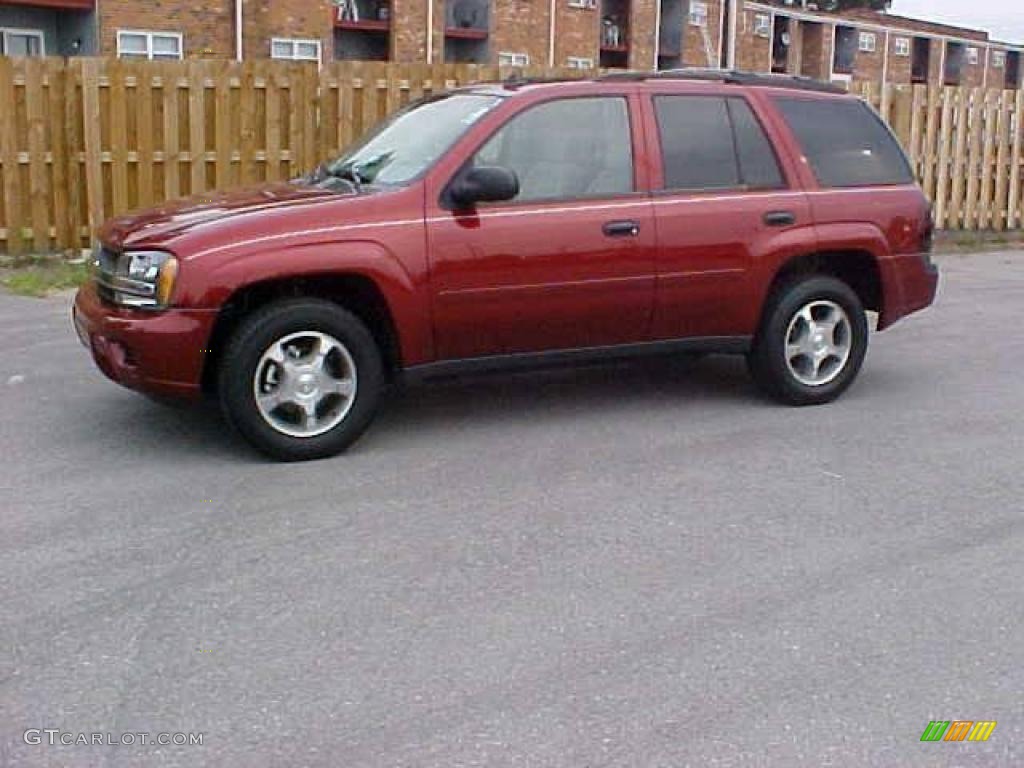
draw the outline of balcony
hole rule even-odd
[[[659,34],[659,41],[657,66],[659,70],[680,68],[683,64],[684,4],[682,0],[659,0],[661,7],[661,26]]]
[[[943,74],[943,84],[947,86],[958,86],[962,84],[963,72],[967,58],[966,44],[949,41],[946,44],[946,49],[945,68]]]
[[[629,19],[630,13],[629,0],[604,0],[601,4],[601,22],[599,46],[600,54],[600,67],[605,68],[627,68],[629,59]]]
[[[0,0],[0,55],[29,56],[65,56],[96,55],[98,47],[96,0]]]
[[[490,58],[489,44],[490,12],[490,0],[456,0],[445,4],[445,46],[444,61],[452,62],[487,63]]]
[[[333,10],[335,33],[335,55],[337,59],[352,60],[377,60],[384,61],[390,59],[391,37],[391,4],[385,0],[345,0]]]
[[[838,75],[852,75],[856,67],[858,48],[858,29],[850,27],[836,26],[835,47],[833,58],[833,72]]]

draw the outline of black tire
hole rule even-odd
[[[824,404],[835,400],[852,384],[861,369],[867,350],[869,329],[864,309],[856,293],[845,283],[831,276],[813,275],[794,279],[781,284],[769,297],[752,350],[747,356],[748,369],[759,388],[767,394],[784,403],[800,406]],[[839,356],[827,360],[833,369],[823,369],[830,379],[824,383],[808,385],[791,369],[786,352],[787,338],[791,325],[801,310],[817,302],[831,302],[842,309],[848,320],[849,340],[849,355],[841,366]]]
[[[285,461],[301,461],[328,457],[342,452],[360,437],[375,416],[384,386],[384,373],[380,351],[371,333],[357,317],[334,303],[316,299],[295,299],[275,302],[259,309],[244,319],[229,340],[218,373],[218,393],[222,409],[228,422],[257,449],[274,458]],[[322,434],[304,437],[285,434],[273,426],[262,414],[256,400],[254,385],[262,357],[272,344],[291,335],[305,332],[327,334],[342,344],[354,364],[355,396],[340,422]],[[338,415],[345,409],[339,406]]]

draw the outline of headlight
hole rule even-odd
[[[178,262],[170,253],[159,251],[127,251],[118,255],[105,251],[98,261],[97,283],[101,296],[116,304],[137,308],[161,309],[169,306],[178,272]]]

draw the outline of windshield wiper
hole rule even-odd
[[[294,181],[302,181],[311,185],[320,185],[330,180],[337,179],[349,183],[357,193],[362,191],[362,187],[367,181],[358,168],[345,166],[334,170],[326,163],[322,163],[308,175]]]
[[[342,166],[341,168],[335,169],[325,168],[326,175],[330,177],[338,178],[352,183],[357,192],[361,192],[364,184],[368,181],[362,174],[357,166]]]

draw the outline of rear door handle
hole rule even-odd
[[[793,226],[796,222],[796,216],[793,212],[785,211],[775,211],[764,214],[764,222],[767,226],[776,227],[784,227]]]
[[[613,237],[638,237],[640,230],[640,226],[638,222],[630,220],[614,221],[606,223],[603,227],[603,231],[606,236]]]

